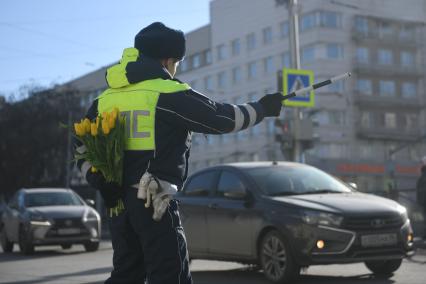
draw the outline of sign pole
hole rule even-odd
[[[288,8],[289,13],[290,31],[290,35],[289,39],[291,55],[292,68],[297,69],[301,69],[300,59],[299,36],[299,28],[298,11],[299,7],[298,4],[298,0],[290,0]],[[293,161],[298,162],[303,162],[301,155],[301,144],[299,140],[295,138],[294,142]],[[299,131],[300,127],[301,112],[299,108],[295,107],[293,112],[294,128],[295,132]]]

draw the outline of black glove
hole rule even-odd
[[[267,117],[276,117],[280,115],[280,113],[282,105],[283,95],[280,93],[275,93],[271,94],[268,94],[264,96],[258,101],[262,106],[264,110],[264,116]]]
[[[119,199],[123,197],[123,190],[118,183],[111,182],[107,182],[102,174],[98,172],[93,173],[89,170],[86,175],[86,180],[91,186],[99,191],[104,201],[106,207],[112,208],[116,206]]]

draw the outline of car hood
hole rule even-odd
[[[403,207],[396,202],[392,200],[370,194],[356,193],[345,193],[333,194],[313,194],[278,197],[272,197],[272,199],[281,202],[283,202],[307,209],[325,211],[354,216],[355,215],[363,216],[374,214],[376,215],[381,214],[388,214],[392,212],[400,212]]]
[[[43,206],[41,207],[35,207],[27,208],[28,212],[31,213],[35,214],[39,214],[47,218],[61,219],[62,218],[82,218],[86,209],[86,206]]]

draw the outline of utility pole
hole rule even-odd
[[[298,0],[289,0],[288,10],[289,14],[289,18],[290,34],[289,40],[291,56],[291,62],[292,68],[297,69],[301,69],[300,58],[299,32],[299,21],[298,15],[299,9]],[[301,145],[300,141],[297,139],[297,135],[293,135],[295,136],[294,143],[293,160],[297,162],[303,162],[301,156],[302,152]],[[300,121],[302,113],[298,107],[295,107],[293,112],[294,128],[294,134],[297,134],[298,131],[300,131]]]
[[[71,152],[71,142],[72,144],[71,137],[71,129],[69,128],[72,122],[72,117],[71,110],[68,110],[68,117],[67,122],[68,126],[67,131],[67,144],[66,163],[65,161],[66,169],[66,174],[65,187],[68,188],[70,187],[71,169],[70,170]]]

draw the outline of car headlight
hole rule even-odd
[[[29,215],[30,223],[31,225],[46,226],[50,226],[51,224],[52,223],[43,216],[43,215],[36,213],[32,213]]]
[[[303,211],[303,216],[302,218],[304,222],[310,225],[317,225],[332,226],[336,227],[340,226],[343,220],[343,217],[335,214],[317,211]]]
[[[89,209],[87,210],[86,210],[84,215],[83,217],[83,221],[85,222],[94,221],[98,221],[99,219],[99,215],[93,210]]]
[[[403,224],[405,224],[409,218],[408,219],[408,214],[406,208],[402,206],[400,206],[399,211],[401,218],[403,222]]]

